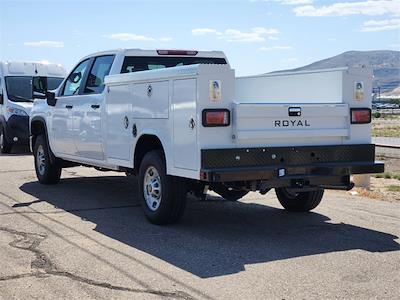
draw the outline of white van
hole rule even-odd
[[[66,73],[65,68],[60,65],[35,62],[0,62],[0,153],[9,153],[14,144],[29,144],[29,116],[33,103],[34,93],[45,93],[46,91],[56,89],[62,81]]]

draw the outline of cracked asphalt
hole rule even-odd
[[[344,192],[327,192],[321,205],[311,213],[293,214],[282,210],[273,192],[263,196],[253,192],[237,203],[228,202],[210,193],[206,201],[189,198],[185,217],[179,224],[162,227],[149,224],[145,219],[137,200],[135,178],[112,172],[104,173],[81,167],[64,170],[60,184],[53,186],[43,186],[37,183],[31,155],[0,155],[0,299],[244,299],[372,299],[400,299],[400,203],[392,201],[378,201],[349,195]]]

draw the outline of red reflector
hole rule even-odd
[[[371,123],[371,110],[368,108],[351,108],[351,124],[366,124]]]
[[[204,127],[228,126],[230,125],[230,111],[226,109],[205,109],[207,110],[203,110],[202,116],[203,122],[202,122]]]
[[[158,55],[183,55],[194,56],[198,54],[198,51],[192,50],[157,50]]]

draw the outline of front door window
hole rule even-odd
[[[89,64],[89,59],[87,59],[79,64],[68,77],[65,83],[61,96],[70,96],[78,94],[83,77],[87,68]]]

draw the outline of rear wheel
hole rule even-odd
[[[34,153],[35,169],[37,177],[40,183],[45,184],[55,184],[59,182],[61,176],[61,172],[62,168],[56,159],[53,163],[50,159],[50,155],[49,150],[46,139],[43,135],[37,137],[34,149]]]
[[[296,212],[306,212],[311,210],[317,207],[321,201],[324,193],[324,189],[318,189],[313,191],[301,192],[296,192],[298,193],[293,192],[289,189],[285,188],[276,188],[275,191],[278,199],[281,204],[286,210]]]
[[[237,201],[249,193],[249,191],[245,190],[241,190],[229,189],[229,188],[222,185],[218,185],[220,186],[215,186],[211,188],[222,197],[227,200],[230,201]]]
[[[176,223],[182,216],[185,208],[186,200],[186,186],[183,180],[177,177],[170,176],[166,174],[166,168],[163,155],[161,151],[149,151],[144,157],[141,163],[139,171],[139,198],[146,217],[151,223],[160,225]]]
[[[4,128],[1,124],[0,127],[0,153],[3,154],[7,154],[11,152],[12,145],[7,141]]]

